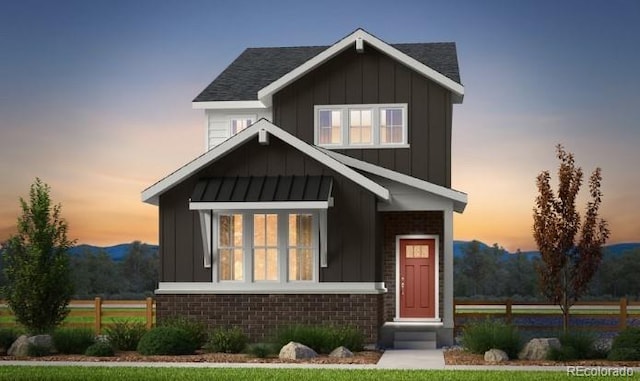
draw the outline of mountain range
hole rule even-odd
[[[86,244],[82,244],[74,247],[70,250],[70,254],[78,256],[85,252],[90,252],[95,254],[101,251],[105,251],[113,260],[117,262],[122,260],[130,250],[132,243],[125,243],[112,246],[100,247]],[[627,251],[640,248],[640,242],[634,243],[626,243],[614,244],[605,246],[605,255],[612,255],[617,256]],[[454,257],[458,258],[463,256],[465,249],[472,241],[454,241]],[[519,255],[525,255],[529,259],[539,255],[539,251],[525,251]],[[158,245],[146,244],[142,244],[152,250],[158,250]],[[479,241],[480,249],[489,249],[491,246]],[[515,253],[505,252],[505,255],[515,255]]]

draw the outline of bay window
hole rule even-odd
[[[233,213],[219,212],[214,218],[218,225],[217,236],[214,240],[214,268],[214,281],[232,281],[248,283],[269,282],[283,282],[318,281],[320,233],[319,215],[323,212],[311,211],[276,211],[253,213],[249,212]],[[217,251],[217,261],[215,257]]]

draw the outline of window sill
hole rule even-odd
[[[155,294],[380,294],[388,292],[383,282],[307,282],[295,281],[297,282],[268,284],[260,283],[235,283],[224,282],[220,283],[206,282],[160,282]]]
[[[350,145],[346,146],[330,145],[316,145],[319,147],[324,149],[333,150],[339,150],[362,149],[387,149],[410,148],[410,144],[389,144],[387,145]]]

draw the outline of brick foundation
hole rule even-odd
[[[396,250],[395,243],[397,235],[439,235],[439,265],[440,273],[438,274],[440,283],[439,308],[441,316],[443,309],[443,290],[444,280],[443,276],[444,262],[443,263],[444,254],[443,229],[444,225],[443,212],[439,211],[415,211],[413,212],[388,212],[382,213],[383,221],[383,232],[384,236],[383,245],[383,280],[388,291],[384,296],[384,308],[383,317],[384,321],[393,321],[396,313]]]
[[[318,325],[322,324],[351,325],[360,328],[364,334],[366,343],[376,343],[378,338],[378,330],[382,323],[383,296],[374,294],[188,294],[156,294],[156,311],[158,323],[171,316],[182,315],[202,321],[210,327],[229,326],[237,326],[243,329],[253,343],[268,340],[278,327],[296,324]]]

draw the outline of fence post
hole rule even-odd
[[[626,328],[627,326],[627,305],[628,305],[626,297],[620,299],[620,312],[619,317],[620,315],[619,325],[619,329],[622,330]]]
[[[512,320],[512,301],[511,299],[507,299],[505,309],[506,316],[505,319],[507,324],[510,324]]]
[[[146,327],[147,329],[151,329],[153,325],[153,300],[151,297],[147,297],[146,300]]]
[[[102,320],[101,322],[102,315],[102,302],[100,297],[96,297],[94,301],[94,309],[95,317],[94,328],[96,335],[100,335],[101,333]]]

